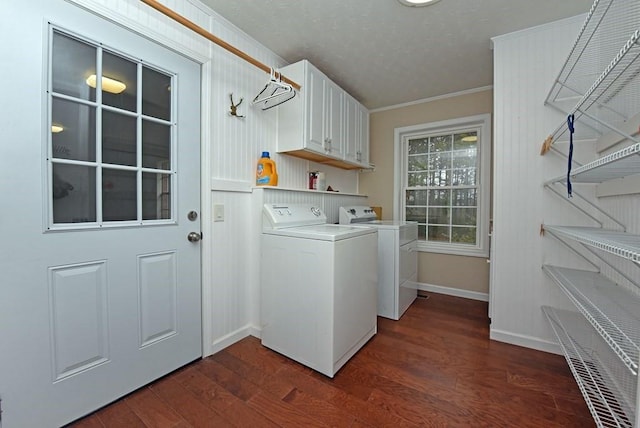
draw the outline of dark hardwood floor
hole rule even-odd
[[[490,427],[591,427],[594,423],[563,357],[492,341],[488,337],[487,303],[430,293],[429,299],[418,299],[398,322],[379,317],[377,335],[364,347],[331,379],[317,373],[261,346],[259,339],[249,337],[214,355],[191,364],[74,423],[73,427],[321,427],[397,427],[434,426]]]

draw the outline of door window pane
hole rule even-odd
[[[75,223],[96,222],[96,201],[95,168],[86,166],[59,164],[52,164],[52,165],[52,186],[51,191],[53,198],[53,219],[54,223]]]
[[[142,72],[142,113],[145,115],[169,121],[171,118],[171,77],[167,75],[151,69],[147,67],[143,67]]]
[[[142,128],[142,133],[143,145],[142,149],[143,161],[143,167],[147,168],[162,169],[166,170],[171,168],[170,162],[171,142],[171,128],[169,125],[152,122],[148,120],[143,120]]]
[[[103,104],[130,111],[136,111],[137,107],[137,64],[131,61],[108,52],[104,52],[103,57],[103,78],[102,85],[103,89],[102,94]]]
[[[143,189],[143,220],[149,220],[167,219],[171,218],[171,176],[167,174],[143,173],[143,181],[142,185]]]
[[[56,32],[53,34],[52,49],[52,90],[57,93],[63,94],[84,100],[95,101],[95,90],[87,84],[86,79],[91,75],[96,75],[96,48],[71,37]]]
[[[54,98],[52,102],[52,125],[59,127],[55,129],[52,126],[52,157],[62,159],[69,159],[92,162],[96,160],[95,145],[96,134],[95,123],[96,112],[94,107],[70,101]]]
[[[133,117],[105,110],[104,109],[102,119],[102,159],[104,163],[123,165],[136,166],[137,159],[136,152],[136,143],[137,139],[136,130],[137,119]]]
[[[50,135],[51,146],[47,152],[47,163],[52,174],[48,181],[51,228],[59,224],[82,223],[90,222],[99,227],[109,223],[128,222],[127,225],[138,225],[146,221],[171,220],[174,215],[172,201],[176,198],[173,159],[175,123],[171,122],[176,94],[172,94],[173,76],[139,60],[127,57],[99,44],[52,29],[52,49],[49,62],[51,80],[48,84],[46,94],[50,108],[46,126],[51,125]]]
[[[129,221],[137,219],[137,182],[136,178],[137,174],[135,171],[125,171],[105,168],[102,172],[103,218],[104,221]]]

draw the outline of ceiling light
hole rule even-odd
[[[470,136],[466,136],[461,139],[462,142],[476,142],[478,139],[477,135],[472,135]]]
[[[59,125],[52,125],[51,128],[51,132],[54,133],[59,133],[63,131],[64,130],[63,126]]]
[[[441,0],[398,0],[401,4],[410,7],[420,7],[434,4]]]
[[[108,92],[115,94],[118,94],[122,92],[126,89],[126,85],[123,82],[103,76],[102,79],[102,90]],[[87,85],[95,89],[97,84],[97,78],[95,74],[93,74],[88,77],[86,81]]]

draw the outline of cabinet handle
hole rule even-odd
[[[325,137],[325,151],[330,152],[331,150],[331,143],[332,143],[331,139],[327,137],[326,139]]]

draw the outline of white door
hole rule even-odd
[[[6,2],[0,21],[3,93],[0,105],[0,207],[0,393],[3,428],[58,426],[76,419],[201,356],[200,216],[200,129],[200,66],[184,57],[61,0],[31,0],[27,2]]]

